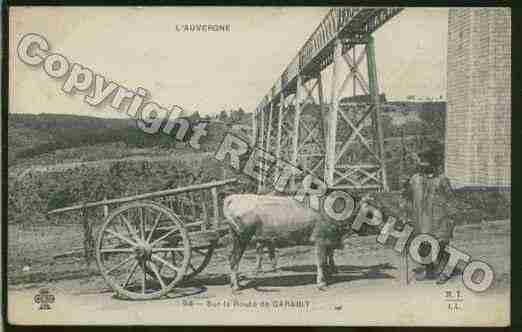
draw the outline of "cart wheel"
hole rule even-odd
[[[173,288],[184,276],[191,258],[191,248],[189,238],[181,220],[170,210],[153,202],[134,202],[120,207],[112,212],[107,218],[99,233],[96,253],[99,270],[106,281],[115,292],[131,299],[149,299],[158,298],[170,292]],[[176,260],[172,260],[168,257],[176,257]]]
[[[214,249],[218,242],[214,242],[208,246],[200,247],[193,247],[191,254],[191,260],[188,265],[187,272],[184,279],[187,280],[191,279],[204,270],[209,263],[213,255]]]

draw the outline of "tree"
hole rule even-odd
[[[189,117],[190,120],[195,121],[201,120],[201,117],[198,111],[196,111],[192,113]]]
[[[188,116],[187,115],[187,113],[185,109],[180,108],[180,111],[177,117],[179,118],[184,117]]]
[[[245,112],[240,106],[238,109],[239,110],[232,110],[231,113],[231,120],[235,122],[241,122],[243,119],[246,113]]]
[[[423,135],[424,133],[425,128],[423,125],[423,123],[417,120],[408,120],[404,123],[403,123],[401,127],[404,132],[404,135],[408,136],[415,135]]]
[[[430,147],[429,149],[419,153],[419,156],[422,161],[427,163],[426,169],[427,167],[432,173],[439,174],[443,172],[444,162],[444,145],[437,140],[431,140],[425,145]]]
[[[423,105],[422,109],[419,113],[419,117],[423,122],[425,134],[430,135],[435,135],[439,139],[443,139],[445,131],[445,120],[446,114],[445,107],[445,103],[428,103]]]
[[[393,123],[392,117],[388,114],[383,114],[381,115],[381,119],[383,134],[384,138],[391,137],[395,136],[395,127]]]
[[[219,120],[224,121],[222,122],[227,122],[229,119],[229,115],[228,117],[227,111],[223,110],[222,110],[219,115]]]

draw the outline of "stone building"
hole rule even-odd
[[[451,8],[449,14],[447,72],[447,113],[445,171],[454,186],[503,187],[510,187],[511,147],[511,12],[509,8]]]

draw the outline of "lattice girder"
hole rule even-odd
[[[322,86],[321,77],[318,76],[301,82],[301,87],[296,87],[300,93],[300,110],[297,134],[297,145],[295,155],[296,166],[303,170],[307,174],[312,174],[324,181],[325,145],[322,108],[323,104],[322,95]]]
[[[338,40],[335,46],[333,71],[332,80],[331,109],[328,115],[327,152],[327,163],[325,177],[330,188],[359,189],[372,189],[387,190],[382,142],[382,135],[380,127],[378,89],[372,36],[361,38],[358,45],[354,40],[346,41]],[[352,95],[357,102],[350,101],[346,102],[347,95]],[[346,48],[352,50],[352,54],[347,51],[343,53]],[[343,66],[347,67],[345,71],[341,70]],[[348,42],[350,47],[345,47]]]

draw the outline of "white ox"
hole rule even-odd
[[[256,241],[270,241],[274,239],[291,239],[299,241],[309,240],[315,243],[317,274],[317,287],[322,288],[327,285],[325,273],[334,270],[333,250],[342,247],[341,237],[349,227],[325,217],[319,212],[305,206],[291,197],[243,194],[241,195],[231,195],[225,198],[223,212],[232,231],[233,247],[229,258],[231,273],[230,277],[231,287],[235,290],[240,289],[237,276],[240,260],[250,240],[255,236]]]
[[[382,220],[387,220],[387,216],[394,216],[403,221],[409,221],[413,224],[414,234],[428,232],[437,236],[441,242],[441,247],[446,245],[453,236],[454,218],[455,210],[452,206],[454,199],[448,179],[444,177],[428,177],[414,174],[402,196],[395,193],[379,192],[365,194],[359,201],[351,216],[341,222],[336,222],[317,211],[304,206],[293,197],[265,195],[230,195],[224,201],[224,214],[232,230],[233,246],[230,257],[231,285],[234,289],[239,289],[237,274],[240,260],[248,243],[254,236],[258,244],[258,269],[260,265],[260,245],[273,246],[273,239],[288,239],[300,241],[311,240],[316,245],[317,285],[321,288],[326,286],[325,272],[327,274],[334,271],[333,250],[342,248],[342,239],[345,234],[350,232],[351,225],[355,218],[361,211],[362,202],[366,202],[380,211]],[[400,262],[401,278],[407,282],[409,270],[403,254]],[[434,265],[442,264],[439,256],[435,263],[429,265],[426,270],[434,270]],[[392,231],[388,226],[380,230],[381,234]]]

